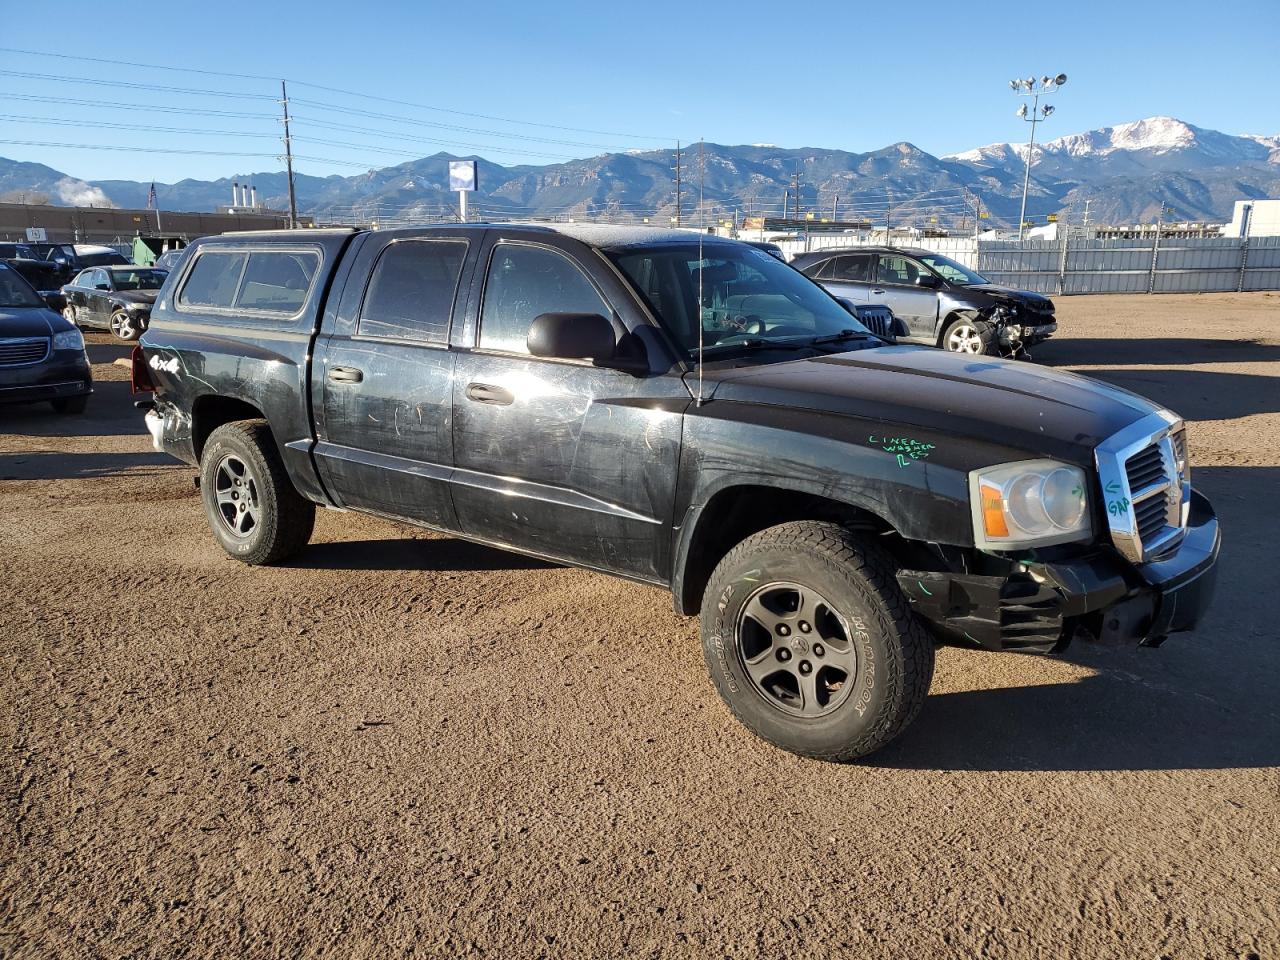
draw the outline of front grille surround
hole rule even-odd
[[[31,365],[40,363],[47,359],[50,351],[51,341],[49,337],[0,337],[0,367],[10,367]]]
[[[1102,505],[1113,543],[1122,555],[1136,565],[1161,558],[1176,549],[1185,535],[1190,507],[1190,475],[1184,422],[1168,411],[1161,411],[1134,423],[1098,446],[1095,455],[1103,498]]]

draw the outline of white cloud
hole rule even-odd
[[[55,183],[53,188],[59,201],[67,205],[77,206],[114,207],[116,206],[101,189],[79,180],[64,178]]]

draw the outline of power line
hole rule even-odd
[[[200,150],[73,143],[10,139],[0,139],[0,144],[59,148],[68,149],[104,150],[118,152],[132,152],[148,154],[212,156],[225,157],[254,158],[269,158],[279,160],[282,155],[275,153]],[[319,163],[329,163],[360,168],[367,168],[368,164],[322,157],[295,155],[295,159],[303,159]]]
[[[275,97],[264,94],[241,93],[194,88],[184,88],[124,81],[105,80],[92,78],[34,74],[20,71],[0,70],[0,76],[6,76],[66,83],[84,83],[94,85],[157,91],[167,93],[176,93],[244,99],[274,101]]]
[[[674,137],[630,134],[496,116],[419,103],[318,84],[300,80],[284,78],[295,85],[337,94],[423,110],[517,125],[628,139],[656,141],[674,140]],[[0,47],[0,52],[143,69],[152,69],[247,80],[278,82],[281,78],[177,66],[103,58],[88,57],[16,48]],[[208,91],[192,91],[183,92],[202,92],[211,95],[252,96],[264,99],[275,99],[267,95],[219,94]],[[0,70],[0,74],[38,77],[39,75]],[[109,81],[95,81],[106,84],[138,86],[148,86]],[[150,89],[178,89],[151,86]],[[44,77],[44,79],[61,79],[56,77]]]
[[[54,125],[125,130],[130,131],[175,133],[187,135],[213,135],[241,137],[275,139],[275,135],[270,133],[257,133],[227,130],[214,130],[157,126],[148,124],[129,124],[106,121],[76,120],[16,115],[0,115],[0,120],[19,121],[40,125]]]
[[[279,118],[273,114],[250,113],[238,111],[227,111],[214,109],[152,104],[136,104],[73,98],[6,93],[1,96],[5,99],[42,103],[85,106],[104,109],[174,113],[185,115],[248,119],[262,119],[277,122]]]

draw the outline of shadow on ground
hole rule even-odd
[[[7,404],[0,407],[0,434],[53,437],[92,436],[126,436],[147,434],[143,413],[134,407],[130,384],[126,382],[96,380],[84,414],[62,414],[55,412],[48,402],[37,403]]]
[[[97,478],[134,470],[141,467],[174,467],[176,463],[173,458],[159,453],[69,453],[54,451],[25,451],[20,453],[0,454],[0,480],[52,480]]]
[[[1035,346],[1032,350],[1035,361],[1057,366],[1096,364],[1103,365],[1148,365],[1173,366],[1221,362],[1226,363],[1260,362],[1280,359],[1280,345],[1251,340],[1237,340],[1206,338],[1115,338],[1075,338],[1063,336]]]
[[[1280,648],[1275,641],[1280,615],[1274,545],[1280,541],[1280,510],[1257,511],[1280,491],[1280,467],[1193,467],[1193,483],[1214,502],[1225,540],[1217,570],[1216,593],[1205,620],[1195,631],[1171,636],[1161,648],[1108,648],[1086,643],[1073,644],[1062,658],[1098,672],[1080,681],[1053,684],[930,695],[919,718],[898,741],[869,759],[870,765],[915,769],[1039,770],[1126,770],[1252,768],[1280,766]],[[966,655],[980,658],[1013,656],[969,651]]]
[[[1211,420],[1230,419],[1280,411],[1280,393],[1274,377],[1269,376],[1184,369],[1092,369],[1078,372],[1141,395],[1166,406],[1188,420]]]

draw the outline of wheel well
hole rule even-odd
[[[685,614],[694,614],[700,609],[703,594],[715,566],[739,542],[764,529],[794,520],[827,520],[876,535],[883,541],[895,541],[905,544],[888,523],[872,513],[849,504],[812,494],[754,485],[743,485],[718,492],[701,512],[688,549],[680,591],[676,598],[678,611]],[[893,552],[893,544],[885,543]]]
[[[228,397],[210,395],[197,398],[192,408],[192,442],[195,455],[199,459],[206,439],[215,429],[227,423],[244,420],[263,419],[263,413],[253,405],[242,400]]]

